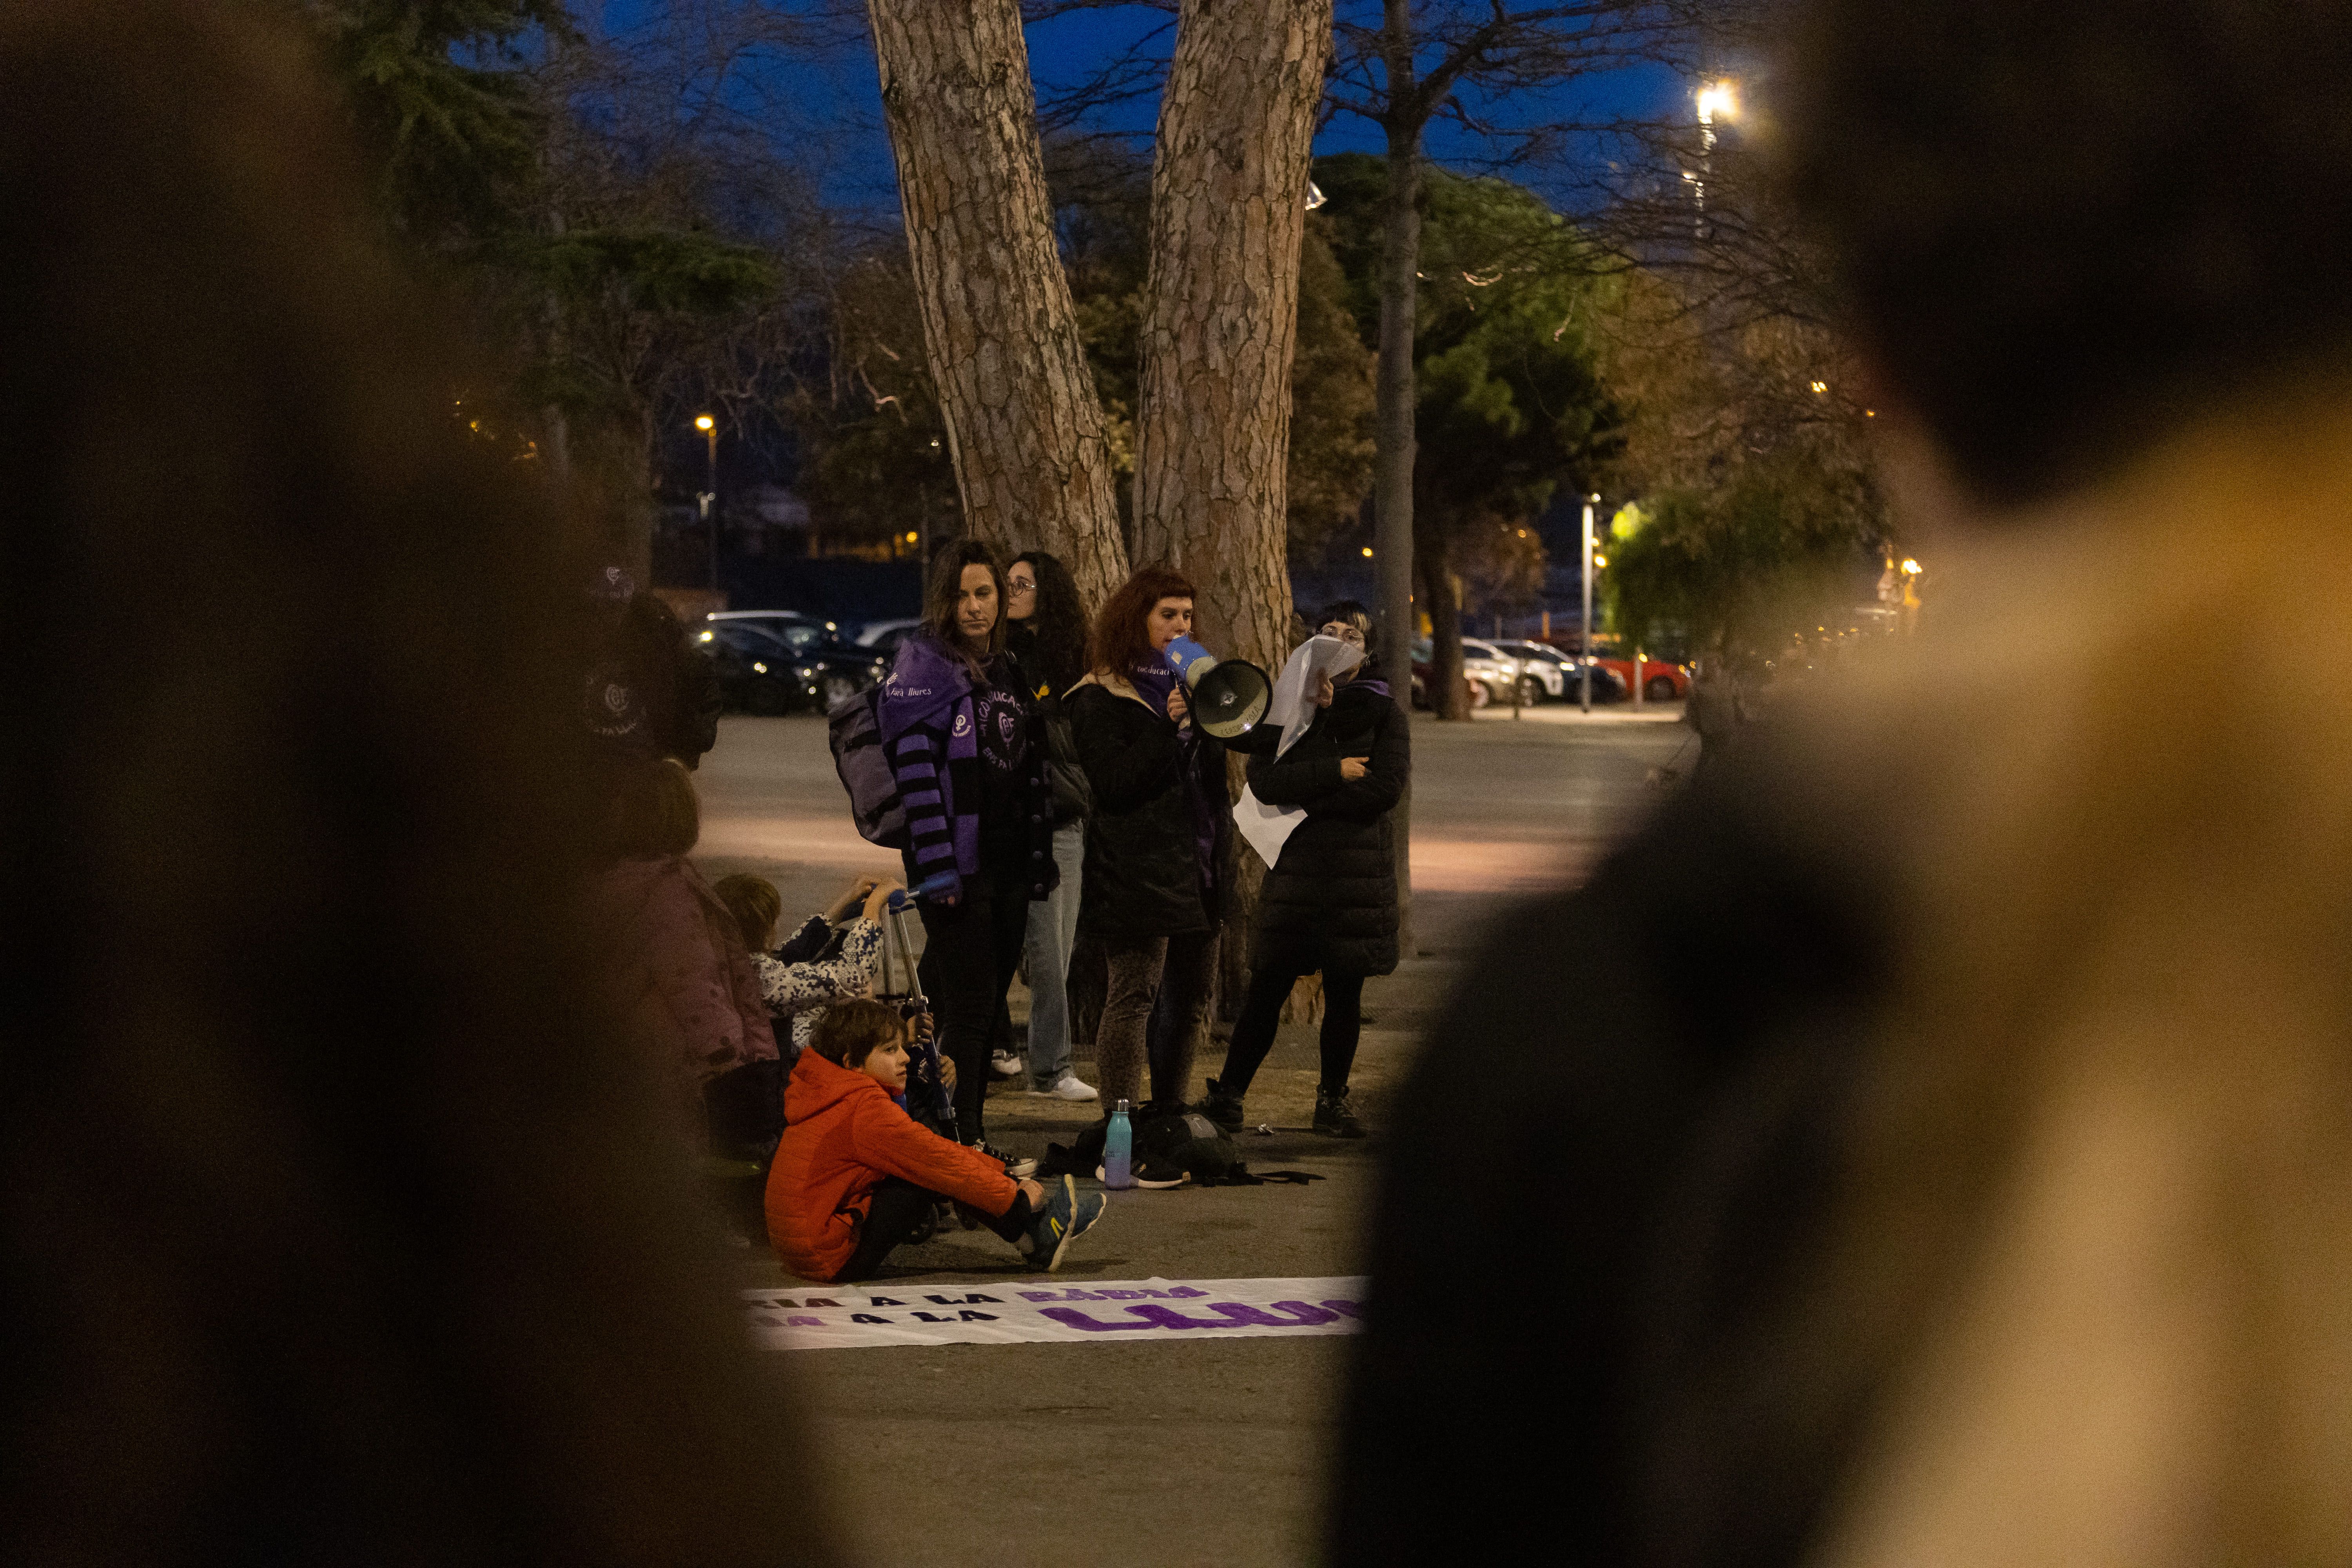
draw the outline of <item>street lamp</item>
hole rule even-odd
[[[706,489],[698,497],[709,533],[709,588],[715,592],[719,585],[719,549],[718,521],[715,508],[716,493],[716,421],[710,414],[701,414],[695,418],[695,426],[705,435],[707,446]]]
[[[1580,708],[1588,716],[1591,708],[1591,621],[1593,610],[1593,573],[1595,562],[1595,509],[1601,498],[1597,492],[1586,496],[1581,511],[1580,555],[1581,559],[1581,598],[1580,633]]]
[[[1707,179],[1711,178],[1711,155],[1718,141],[1715,126],[1718,119],[1733,123],[1739,116],[1737,84],[1728,79],[1718,79],[1701,87],[1696,97],[1697,119],[1701,131],[1701,167],[1696,176],[1685,175],[1692,184],[1698,215],[1695,224],[1696,237],[1703,240],[1706,236],[1705,203]]]

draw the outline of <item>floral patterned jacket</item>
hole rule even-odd
[[[793,1042],[788,1056],[794,1056],[806,1046],[812,1028],[825,1005],[833,1001],[870,994],[884,936],[879,922],[861,918],[850,923],[834,957],[793,963],[767,953],[751,955],[761,994],[772,1020],[791,1019]],[[822,951],[823,935],[812,945],[807,926],[779,952]],[[813,917],[810,926],[822,926],[822,920]]]

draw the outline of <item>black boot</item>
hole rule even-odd
[[[1318,1088],[1312,1127],[1315,1132],[1348,1139],[1361,1139],[1366,1131],[1351,1110],[1349,1090],[1344,1088],[1335,1090]]]
[[[1226,1093],[1216,1079],[1209,1079],[1207,1082],[1208,1094],[1196,1110],[1227,1133],[1239,1133],[1245,1124],[1244,1101],[1240,1096]]]

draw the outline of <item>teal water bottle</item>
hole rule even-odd
[[[1122,1099],[1118,1100],[1106,1132],[1104,1161],[1104,1185],[1111,1189],[1128,1189],[1134,1184],[1131,1172],[1132,1131],[1129,1112],[1129,1100]]]

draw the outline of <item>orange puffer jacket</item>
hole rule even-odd
[[[854,1255],[873,1191],[887,1177],[895,1175],[998,1216],[1010,1209],[1020,1189],[996,1160],[937,1135],[914,1122],[875,1078],[825,1060],[813,1049],[802,1052],[787,1082],[783,1104],[787,1125],[772,1165],[765,1197],[768,1229],[773,1248],[786,1267],[803,1279],[832,1280]]]

